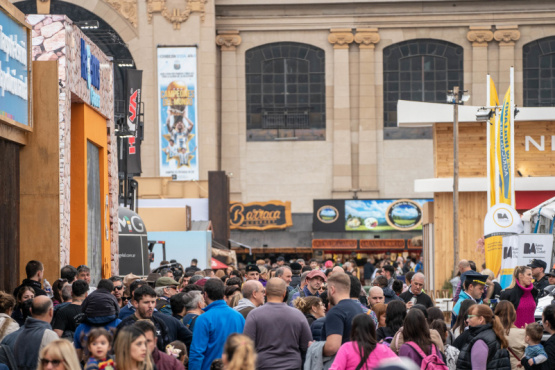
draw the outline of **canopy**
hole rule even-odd
[[[214,258],[212,258],[211,261],[211,269],[215,270],[220,269],[226,269],[228,266],[225,264]]]

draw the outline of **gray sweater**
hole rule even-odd
[[[261,370],[272,369],[301,369],[303,359],[308,347],[308,343],[312,340],[312,335],[305,316],[298,310],[288,306],[284,303],[267,303],[249,313],[245,323],[244,334],[248,336],[254,341],[256,350],[258,354],[257,369]]]

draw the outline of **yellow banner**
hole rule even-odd
[[[496,130],[496,126],[497,114],[491,117],[488,127],[489,134],[488,151],[489,171],[488,176],[489,192],[490,196],[488,208],[493,206],[497,203],[496,196],[496,188],[495,184],[496,172],[496,154],[496,144],[495,146],[496,138],[495,132]],[[489,103],[490,106],[495,107],[499,105],[499,100],[497,92],[493,80],[489,77],[490,90]]]
[[[512,178],[511,147],[511,116],[512,112],[511,110],[510,87],[506,92],[498,124],[496,143],[496,154],[499,171],[499,182],[498,186],[499,196],[499,203],[513,205],[512,192]]]
[[[497,277],[501,269],[502,257],[503,248],[502,241],[502,235],[495,235],[497,236],[486,237],[484,243],[486,264],[486,268],[490,269]]]

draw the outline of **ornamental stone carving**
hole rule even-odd
[[[354,41],[359,44],[359,48],[364,49],[374,49],[376,44],[380,41],[380,37],[377,28],[359,28],[361,29],[356,29],[356,33],[354,37]]]
[[[152,18],[154,13],[159,13],[169,22],[173,24],[174,30],[180,30],[181,26],[189,17],[191,13],[200,13],[201,22],[205,20],[205,6],[208,0],[186,0],[184,8],[180,9],[179,8],[167,9],[166,0],[147,0],[147,14],[148,24],[152,23]]]
[[[494,35],[495,40],[499,42],[501,46],[514,46],[515,42],[520,39],[520,31],[518,30],[518,26],[497,26]]]
[[[216,42],[218,46],[220,46],[222,51],[234,51],[237,46],[241,44],[242,39],[239,34],[239,31],[233,30],[229,31],[218,31],[218,35],[216,38]]]
[[[490,27],[470,27],[470,31],[467,34],[467,39],[472,42],[473,47],[487,47],[488,42],[493,41],[493,33]]]
[[[352,33],[352,30],[348,28],[342,29],[331,29],[328,37],[328,41],[333,44],[334,49],[348,49],[350,43],[354,42],[354,37]]]
[[[138,15],[137,11],[138,7],[137,0],[103,0],[122,16],[130,22],[134,27],[138,27]]]

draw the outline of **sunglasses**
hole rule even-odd
[[[129,301],[130,299],[130,297],[122,297],[122,301]]]
[[[114,290],[122,290],[124,288],[123,285],[122,286],[114,287]]]
[[[55,360],[51,360],[43,358],[43,359],[40,360],[42,365],[45,366],[46,366],[50,363],[55,367],[57,367],[64,361],[56,359]]]

